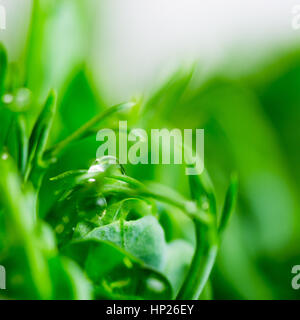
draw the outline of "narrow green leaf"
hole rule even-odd
[[[213,300],[213,292],[212,283],[210,279],[209,279],[206,284],[203,290],[198,299],[199,300]]]
[[[167,244],[167,261],[164,269],[164,273],[167,277],[171,283],[175,294],[175,298],[181,286],[184,281],[192,260],[194,251],[193,246],[189,243],[181,239],[177,239]]]
[[[42,97],[47,93],[50,88],[54,87],[59,91],[65,86],[65,82],[75,68],[83,63],[89,51],[91,43],[91,25],[92,21],[91,16],[95,11],[90,6],[97,6],[96,2],[90,0],[89,5],[90,11],[86,9],[86,0],[68,1],[70,0],[33,0],[32,3],[32,9],[31,22],[28,33],[27,46],[24,59],[26,71],[26,86],[32,90],[38,98]]]
[[[119,104],[107,109],[103,112],[93,118],[81,127],[68,137],[54,146],[47,150],[46,155],[46,159],[52,159],[58,156],[67,147],[71,144],[81,139],[89,137],[90,135],[94,133],[93,129],[102,122],[114,114],[123,110],[131,108],[137,104],[131,102],[127,103]]]
[[[59,104],[59,115],[61,119],[63,126],[62,130],[63,134],[62,139],[71,134],[92,118],[98,112],[104,108],[103,104],[100,100],[97,95],[97,91],[93,87],[89,78],[86,71],[81,67],[76,73],[69,84],[68,84],[67,88],[63,94],[61,102]],[[83,105],[84,107],[84,113],[83,110]]]
[[[26,134],[26,123],[24,117],[20,115],[17,119],[16,127],[16,131],[18,150],[18,166],[22,175],[24,175],[26,167],[27,162],[28,148],[28,142]]]
[[[11,157],[6,153],[2,153],[0,156],[0,170],[1,174],[0,185],[0,202],[5,212],[5,218],[8,224],[13,231],[16,244],[24,255],[26,260],[21,262],[26,264],[30,271],[30,276],[35,288],[36,293],[39,299],[49,299],[51,296],[51,292],[52,288],[49,276],[47,264],[36,240],[34,235],[36,215],[35,214],[35,209],[33,205],[33,193],[29,190],[27,190],[22,187],[21,180]]]
[[[51,277],[52,282],[54,287],[53,299],[58,300],[65,299],[72,300],[90,300],[92,297],[91,293],[92,291],[91,285],[86,277],[83,272],[76,263],[69,259],[64,257],[55,256],[54,258],[49,259],[49,266]]]
[[[195,200],[201,210],[208,211],[215,215],[215,217],[217,213],[215,193],[213,185],[207,171],[205,171],[200,175],[189,175],[189,179],[191,194],[192,199]]]
[[[193,300],[198,299],[208,280],[215,261],[218,249],[218,238],[214,223],[209,226],[205,225],[196,219],[194,219],[196,235],[196,248],[192,262],[189,271],[181,288],[177,297],[178,300]]]
[[[54,91],[51,91],[43,109],[36,122],[32,131],[29,142],[28,162],[26,170],[25,180],[31,180],[34,186],[38,187],[41,177],[41,170],[43,170],[45,166],[44,157],[44,153],[48,140],[49,135],[56,109],[56,95]]]
[[[18,114],[12,114],[12,118],[10,127],[7,133],[6,138],[4,144],[7,149],[7,151],[14,159],[18,167],[21,174],[24,175],[25,168],[27,160],[27,153],[28,143],[26,133],[26,127],[25,120],[23,116]]]
[[[3,92],[4,94],[4,87],[6,75],[7,67],[7,57],[6,52],[4,47],[0,42],[0,100],[2,97]]]
[[[218,231],[221,235],[224,231],[232,214],[235,209],[237,199],[238,191],[238,179],[236,174],[231,177],[231,181],[228,189],[226,195],[224,205]]]
[[[208,280],[217,255],[219,241],[217,232],[216,201],[212,185],[208,175],[205,172],[201,175],[190,175],[189,178],[190,186],[192,197],[198,205],[198,212],[193,220],[195,228],[196,240],[196,247],[193,259],[189,271],[176,299],[183,300],[198,299]],[[203,209],[207,212],[211,218],[210,224],[205,224],[197,217]]]

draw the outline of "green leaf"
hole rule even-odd
[[[238,192],[238,180],[236,175],[233,175],[231,179],[230,185],[227,191],[226,195],[223,209],[219,226],[219,230],[218,231],[220,234],[223,233],[234,210],[236,205]]]
[[[203,290],[198,299],[199,300],[213,300],[213,294],[212,281],[209,279],[206,284]]]
[[[205,171],[200,175],[189,175],[189,179],[191,194],[192,199],[196,201],[199,207],[200,208],[205,211],[209,211],[209,212],[214,214],[215,215],[217,214],[216,203],[215,193],[213,185],[207,171]]]
[[[61,128],[62,133],[64,133],[64,137],[69,135],[75,131],[88,121],[103,108],[103,103],[97,98],[96,94],[96,90],[93,90],[92,86],[85,71],[80,68],[73,78],[65,91],[62,96],[62,100],[59,104],[59,111],[60,119],[62,123]],[[84,113],[83,110],[83,105],[84,107]]]
[[[95,130],[99,130],[98,127],[104,121],[111,117],[112,115],[116,114],[121,111],[127,110],[132,108],[137,104],[133,102],[127,102],[129,103],[124,103],[116,105],[112,107],[108,108],[91,119],[70,135],[65,139],[61,141],[46,151],[46,159],[52,159],[56,157],[64,151],[68,147],[73,143],[81,139],[83,139],[95,134]]]
[[[135,221],[125,221],[121,220],[111,224],[96,228],[86,235],[86,238],[91,239],[97,239],[111,242],[119,246],[151,267],[160,270],[162,269],[165,263],[166,245],[164,236],[164,232],[157,219],[152,216],[146,216]]]
[[[38,99],[45,96],[50,88],[55,88],[59,91],[65,84],[66,80],[74,69],[83,63],[89,51],[91,42],[91,14],[95,10],[86,10],[86,0],[71,1],[67,0],[55,0],[51,1],[45,0],[34,0],[32,8],[31,26],[30,27],[25,60],[26,74],[26,86],[34,92]],[[96,5],[90,2],[91,7]]]
[[[0,103],[0,117],[1,121],[0,140],[0,151],[3,151],[3,147],[6,146],[7,146],[7,142],[9,133],[9,130],[14,120],[14,115],[10,110],[6,108]]]
[[[199,213],[195,213],[194,222],[196,237],[196,247],[193,259],[189,271],[183,284],[178,294],[177,299],[181,300],[198,299],[208,280],[216,258],[219,242],[217,231],[216,202],[214,193],[209,180],[208,175],[204,175],[200,176],[196,175],[191,175],[189,178],[192,196],[199,206],[198,212],[205,210],[209,213],[211,220],[209,224],[204,224],[198,217]],[[200,199],[204,192],[205,200]],[[205,203],[204,200],[207,204],[203,207]]]
[[[194,221],[195,225],[196,237],[196,247],[193,259],[189,270],[184,281],[182,286],[177,296],[177,300],[185,300],[198,299],[208,280],[214,264],[216,257],[218,249],[219,242],[214,224],[209,225],[205,225],[196,219]]]
[[[50,131],[56,108],[56,95],[54,91],[51,91],[43,109],[36,121],[29,140],[28,162],[26,170],[26,174],[25,179],[32,181],[33,185],[37,188],[39,186],[42,175],[41,170],[42,172],[46,165],[44,162],[44,152],[47,144]]]
[[[5,89],[4,85],[5,83],[6,74],[7,70],[7,57],[6,52],[4,47],[0,42],[0,99],[2,99],[2,94],[4,93]],[[3,103],[1,102],[0,102],[1,105]]]
[[[25,117],[19,116],[17,119],[17,126],[16,130],[18,149],[18,166],[22,175],[26,174],[25,173],[27,161],[28,151],[28,142],[26,132],[26,122],[24,118]]]
[[[0,171],[2,175],[0,182],[0,203],[5,213],[5,219],[6,223],[12,231],[11,238],[13,245],[11,253],[17,252],[19,256],[23,259],[21,264],[27,271],[27,275],[33,287],[33,291],[36,297],[44,299],[50,298],[52,289],[48,271],[48,267],[43,254],[40,249],[37,239],[35,237],[35,224],[36,218],[33,193],[22,186],[21,181],[16,168],[12,160],[6,152],[0,155]],[[9,255],[9,259],[15,261],[18,257]],[[17,265],[15,262],[13,265]]]
[[[174,295],[176,296],[186,276],[193,257],[194,250],[192,245],[187,242],[183,240],[175,240],[167,245],[167,256],[166,260],[167,260],[166,264],[164,268],[164,273],[169,280],[172,285],[174,291]]]
[[[120,219],[129,220],[135,220],[144,216],[153,214],[153,203],[150,202],[143,199],[135,198],[126,198],[110,205],[107,209],[105,215],[101,219],[101,224],[105,225]]]
[[[7,136],[7,132],[9,127],[11,123],[12,113],[4,107],[2,100],[2,95],[4,94],[5,90],[5,82],[7,70],[7,57],[6,52],[4,47],[0,42],[0,117],[1,121],[0,140],[0,151],[2,151],[3,145]]]
[[[28,143],[26,133],[26,125],[24,117],[18,114],[13,116],[11,125],[6,137],[5,145],[9,154],[13,157],[18,166],[20,172],[23,176],[24,174],[27,161]]]
[[[123,250],[110,243],[97,240],[85,240],[72,243],[63,249],[64,254],[77,262],[85,271],[88,276],[94,284],[96,291],[96,298],[101,299],[129,299],[133,298],[144,299],[170,299],[172,296],[172,289],[167,279],[161,274],[149,268]]]
[[[92,289],[90,283],[81,270],[78,265],[68,258],[55,257],[49,260],[49,266],[51,278],[53,285],[53,299],[58,300],[90,300],[92,297]]]
[[[168,81],[164,84],[154,93],[152,97],[148,102],[146,108],[148,110],[152,113],[153,118],[153,111],[155,108],[155,115],[152,121],[157,122],[158,119],[164,119],[166,116],[169,120],[170,117],[176,117],[176,114],[174,114],[172,109],[175,107],[182,98],[190,83],[194,72],[193,68],[188,72],[179,70],[172,75]]]

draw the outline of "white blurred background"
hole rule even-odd
[[[243,67],[249,66],[254,57],[258,59],[268,52],[278,50],[288,44],[300,41],[300,30],[292,30],[292,9],[296,4],[300,4],[300,0],[92,0],[98,3],[98,11],[94,13],[97,21],[92,45],[93,49],[89,58],[90,64],[94,68],[96,82],[103,87],[109,100],[123,100],[135,93],[140,92],[165,75],[166,71],[171,70],[182,64],[189,64],[195,60],[200,61],[203,69],[208,69],[231,57]],[[0,5],[4,5],[7,10],[7,30],[0,33],[0,38],[8,48],[11,59],[16,59],[24,46],[30,13],[31,0],[0,0]],[[232,56],[238,52],[238,56]]]

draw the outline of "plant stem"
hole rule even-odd
[[[181,197],[176,198],[156,193],[150,190],[142,183],[128,176],[123,175],[121,176],[111,176],[110,178],[126,182],[133,187],[136,188],[139,195],[149,197],[162,202],[167,203],[183,211],[189,218],[194,219],[196,212],[197,214],[197,219],[201,221],[204,224],[210,224],[212,220],[210,216],[203,212],[198,212],[194,210],[193,202],[189,201],[185,199],[181,199]]]
[[[192,261],[191,266],[183,284],[176,298],[178,300],[196,300],[200,295],[206,284],[214,264],[217,253],[218,247],[218,240],[216,228],[215,224],[205,225],[196,217],[194,220],[196,235],[196,248],[194,256]]]
[[[124,103],[112,107],[106,110],[93,118],[89,121],[68,137],[51,148],[46,151],[45,156],[45,160],[53,159],[54,158],[59,154],[70,144],[79,139],[86,137],[86,134],[97,124],[101,122],[113,114],[122,110],[133,107],[136,103]]]

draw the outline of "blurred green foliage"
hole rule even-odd
[[[0,109],[1,128],[0,133],[0,263],[8,269],[7,290],[2,292],[3,298],[42,299],[90,299],[94,298],[141,299],[199,298],[204,299],[298,299],[300,294],[291,288],[291,267],[300,263],[300,212],[299,208],[300,142],[300,52],[293,49],[246,75],[233,77],[220,72],[200,81],[195,71],[183,70],[176,73],[149,97],[135,104],[133,111],[128,111],[125,104],[108,108],[85,65],[88,52],[91,24],[86,1],[61,0],[56,1],[34,0],[32,23],[24,56],[18,63],[8,64],[4,48],[0,47],[0,92],[2,97]],[[132,127],[153,128],[205,128],[205,174],[187,179],[182,166],[172,165],[125,165],[126,176],[119,167],[102,161],[95,164],[105,166],[105,172],[89,172],[98,146],[95,140],[97,129],[104,127],[114,127],[121,119],[127,119]],[[232,172],[238,172],[239,186],[237,211],[224,229],[233,210],[237,191],[236,177],[231,178]],[[188,208],[192,200],[196,205],[196,212]],[[219,251],[216,264],[210,277],[217,251]],[[49,93],[54,87],[58,94]]]

